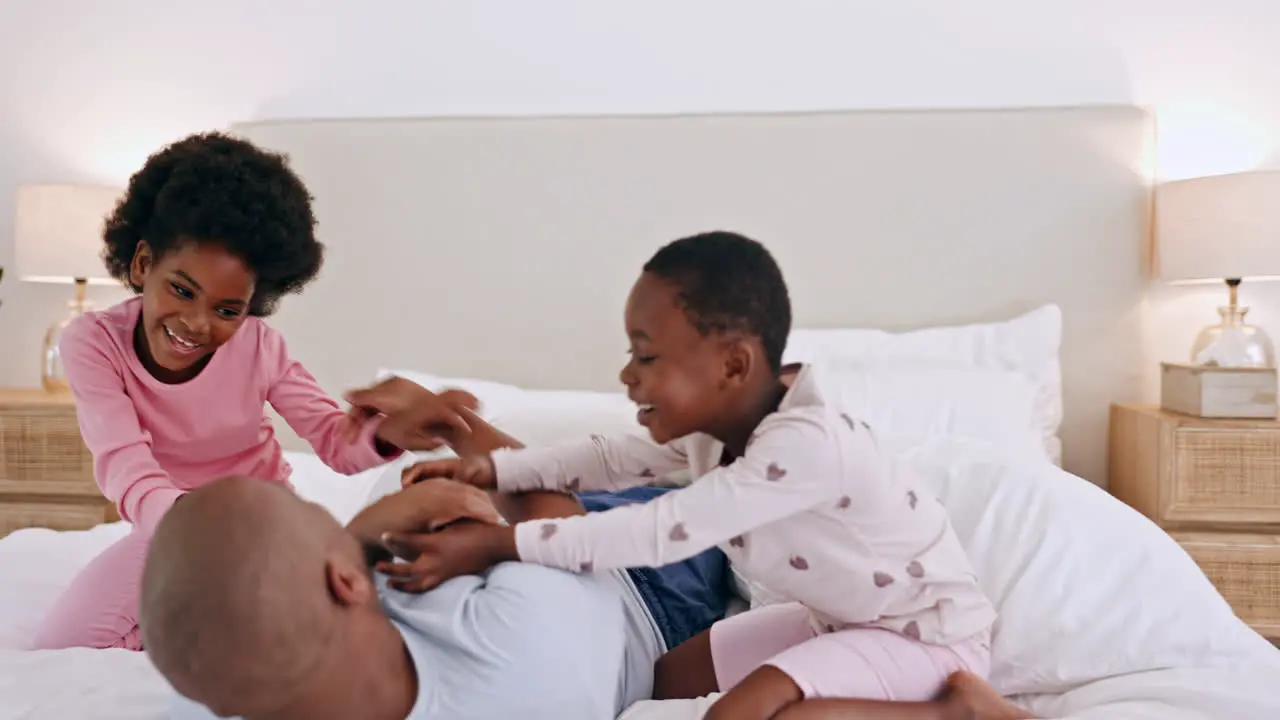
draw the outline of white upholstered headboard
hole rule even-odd
[[[405,367],[547,387],[614,389],[626,346],[620,319],[625,296],[643,261],[662,243],[708,229],[732,229],[760,239],[776,253],[791,286],[797,327],[880,327],[891,329],[1003,319],[1052,301],[1064,311],[1065,465],[1075,473],[1104,483],[1107,403],[1137,398],[1146,372],[1141,323],[1154,128],[1147,112],[1129,106],[1091,108],[859,112],[730,116],[272,121],[239,125],[234,131],[288,154],[315,196],[320,235],[329,250],[322,277],[299,297],[286,299],[273,323],[285,332],[293,351],[331,392],[369,381],[377,367]]]

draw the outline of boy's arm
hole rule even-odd
[[[583,441],[547,448],[527,449],[516,452],[493,452],[493,462],[498,488],[505,492],[536,490],[617,491],[654,482],[659,476],[688,467],[688,457],[678,443],[658,445],[645,436],[627,434],[611,437],[595,435]]]
[[[510,436],[494,427],[471,410],[463,409],[462,413],[472,431],[453,446],[455,451],[459,456],[468,455],[490,454],[503,449],[521,449],[525,447],[519,440]],[[538,517],[545,517],[547,501],[542,493],[528,494],[511,494],[496,491],[488,493],[499,513],[511,524]],[[550,507],[559,507],[561,503],[555,502]],[[575,505],[577,500],[571,500]]]
[[[524,449],[521,443],[486,422],[468,408],[454,407],[468,426],[467,432],[451,433],[450,444],[459,456],[492,455],[500,490],[507,492],[534,490],[617,490],[651,482],[660,475],[687,467],[687,457],[678,445],[659,446],[641,435],[626,435],[610,438],[595,436],[581,442],[545,449]],[[347,398],[354,406],[364,408],[367,412],[385,414],[387,426],[406,431],[424,428],[432,419],[436,396],[425,388],[403,378],[390,378],[370,387],[348,393]]]
[[[689,485],[650,502],[562,520],[523,522],[514,528],[515,557],[494,557],[495,560],[516,559],[576,571],[588,568],[599,570],[629,567],[657,567],[682,560],[758,528],[827,502],[838,508],[848,505],[840,496],[840,452],[831,434],[845,429],[829,429],[818,420],[802,416],[773,417],[765,423],[744,456],[731,465],[714,470]],[[799,570],[807,569],[807,561],[802,557],[793,560]],[[502,550],[510,555],[509,544]]]
[[[151,531],[169,508],[185,491],[176,487],[172,479],[152,454],[150,434],[141,426],[135,406],[126,391],[120,369],[106,349],[110,344],[103,329],[86,317],[66,328],[59,347],[75,404],[81,434],[93,457],[95,480],[105,496],[115,504],[122,518],[144,531]]]
[[[853,499],[840,496],[843,481],[837,439],[820,420],[802,416],[775,417],[762,424],[759,435],[741,459],[695,480],[691,485],[651,501],[573,517],[526,520],[513,527],[483,526],[448,528],[436,533],[394,537],[395,544],[409,551],[395,554],[413,561],[395,568],[398,586],[420,593],[458,575],[470,574],[508,561],[523,561],[579,572],[636,567],[659,567],[685,559],[758,528],[828,502],[834,509],[849,508]],[[790,559],[797,572],[811,570],[807,559],[800,555]]]
[[[514,524],[534,519],[545,518],[567,517],[584,514],[584,509],[575,497],[563,493],[534,491],[511,493],[497,491],[489,492],[489,496],[498,511],[508,523]],[[525,447],[519,440],[494,427],[470,410],[463,409],[462,412],[472,432],[453,449],[460,455],[488,454],[503,449],[521,449]]]

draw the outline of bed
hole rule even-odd
[[[788,351],[792,359],[824,363],[852,403],[929,474],[999,611],[992,683],[1045,718],[1280,718],[1280,653],[1239,621],[1183,551],[1153,525],[1106,494],[1106,422],[1108,403],[1150,398],[1163,324],[1146,291],[1154,123],[1139,107],[966,110],[734,116],[281,120],[240,124],[235,130],[288,154],[312,190],[328,259],[322,278],[272,320],[322,384],[335,393],[392,371],[432,386],[464,385],[478,394],[493,422],[538,444],[590,430],[633,431],[633,410],[617,392],[616,371],[625,346],[619,320],[625,292],[644,258],[665,240],[716,227],[757,236],[775,250],[792,286],[796,326]],[[22,530],[0,543],[0,717],[163,717],[169,691],[141,655],[112,652],[21,653],[22,639],[72,573],[125,528],[115,524],[80,533]],[[338,479],[286,433],[299,490],[344,519],[378,489],[378,472]],[[641,703],[627,711],[626,720],[697,718],[705,701]],[[772,602],[767,589],[738,583],[746,604]]]
[[[917,444],[910,452],[934,483],[1002,616],[995,638],[993,681],[1022,705],[1044,717],[1089,720],[1194,720],[1229,717],[1238,720],[1280,717],[1280,697],[1273,691],[1280,678],[1280,654],[1237,619],[1192,563],[1161,531],[1094,486],[1044,461],[1016,461],[988,442],[952,438]],[[83,532],[21,531],[0,542],[0,691],[0,718],[84,718],[158,720],[168,717],[173,693],[143,654],[119,650],[25,651],[41,613],[82,564],[128,529],[120,522]],[[327,507],[339,520],[347,520],[370,498],[386,492],[396,481],[396,468],[371,471],[352,478],[338,476],[307,453],[289,453],[298,493]],[[622,720],[697,720],[711,699],[643,703],[628,709]],[[508,408],[507,425],[514,433],[527,429]],[[1089,518],[1088,532],[1081,532],[1081,517]]]

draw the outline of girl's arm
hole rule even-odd
[[[657,567],[683,560],[750,531],[824,503],[840,503],[840,450],[831,434],[843,429],[830,429],[819,420],[800,415],[775,415],[765,421],[744,456],[729,466],[718,468],[683,488],[645,504],[631,505],[574,518],[520,523],[514,529],[515,557],[502,557],[497,560],[514,559],[573,570],[636,567]]]
[[[498,489],[506,493],[533,490],[618,491],[631,487],[653,483],[659,476],[689,467],[687,456],[678,443],[659,445],[641,435],[622,435],[607,438],[595,435],[584,441],[549,448],[501,450],[492,455]]]
[[[172,505],[185,491],[176,487],[170,476],[160,465],[152,453],[150,433],[142,428],[135,406],[126,391],[120,367],[108,350],[111,345],[105,330],[87,316],[68,326],[61,339],[60,349],[66,373],[75,402],[79,427],[85,443],[92,455],[96,482],[106,497],[115,504],[122,518],[141,530],[150,532]]]
[[[260,324],[262,335],[260,344],[261,360],[268,374],[267,400],[296,433],[310,444],[320,459],[335,472],[352,475],[383,464],[399,456],[402,450],[380,442],[376,434],[382,419],[374,419],[364,424],[356,442],[350,442],[344,435],[347,414],[333,398],[321,388],[314,378],[301,364],[290,357],[283,336],[266,325]]]

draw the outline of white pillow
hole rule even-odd
[[[526,404],[511,408],[490,418],[490,423],[512,437],[531,447],[543,447],[583,440],[594,434],[610,437],[625,434],[648,432],[636,421],[637,407],[623,396],[618,396],[621,402],[612,406],[596,406],[592,403],[581,403],[568,394],[555,396],[538,393],[528,396]]]
[[[813,370],[826,395],[872,426],[887,451],[901,453],[941,438],[960,438],[987,442],[1015,455],[1043,459],[1046,455],[1036,414],[1037,389],[1024,375],[1011,371],[939,364],[871,366],[836,359],[818,362]]]
[[[375,380],[379,381],[391,376],[398,376],[416,383],[436,393],[449,389],[462,389],[474,395],[480,403],[479,414],[487,419],[494,413],[502,411],[520,403],[522,398],[528,391],[513,385],[474,378],[458,378],[442,376],[413,370],[381,368],[377,372]]]
[[[525,389],[517,386],[483,379],[447,377],[417,371],[380,369],[378,379],[395,374],[436,392],[451,388],[461,389],[475,395],[480,404],[478,414],[491,424],[529,446],[546,446],[586,438],[592,434],[611,435],[644,430],[636,420],[636,406],[621,392]]]
[[[1036,413],[1037,389],[1025,375],[1014,371],[934,362],[890,366],[862,364],[845,356],[827,356],[814,368],[829,397],[836,397],[849,411],[873,424],[890,451],[905,451],[942,436],[988,441],[1018,455],[1045,456]],[[578,440],[594,434],[646,433],[636,420],[634,404],[622,393],[569,390],[532,390],[484,379],[447,377],[418,371],[382,369],[377,376],[399,375],[435,391],[458,387],[474,394],[480,402],[479,415],[496,427],[531,447],[547,446]],[[664,478],[667,482],[687,482],[687,472]]]
[[[1280,653],[1243,623],[1181,547],[1152,522],[1095,485],[1044,462],[1017,462],[983,444],[952,440],[916,452],[913,458],[926,484],[942,501],[988,597],[995,603],[999,615],[993,636],[991,681],[1003,694],[1056,693],[1105,678],[1175,667],[1260,667],[1265,664],[1280,670]]]
[[[965,367],[1010,371],[1023,375],[1035,389],[1035,421],[1047,456],[1056,464],[1061,464],[1061,443],[1058,435],[1063,415],[1060,353],[1062,328],[1061,310],[1055,305],[1047,305],[1005,322],[927,328],[908,332],[894,333],[876,329],[796,329],[791,334],[784,357],[787,362],[810,362],[839,359],[867,366],[892,367],[904,364],[941,363]]]

